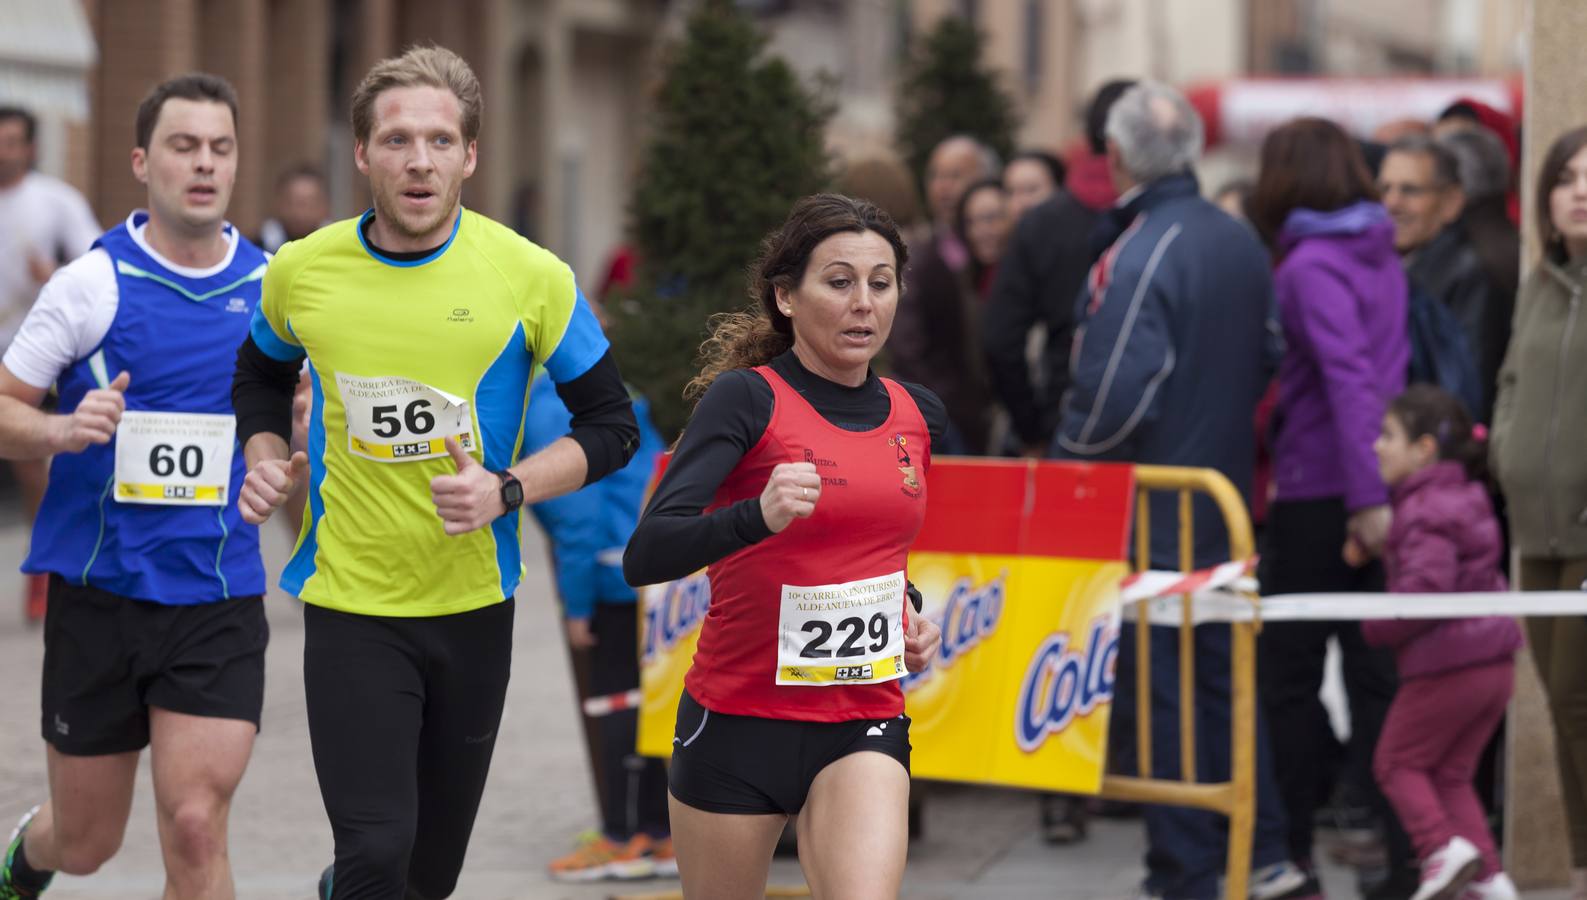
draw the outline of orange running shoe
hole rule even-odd
[[[578,847],[570,854],[552,862],[548,868],[552,879],[565,882],[588,882],[611,878],[624,880],[646,878],[654,874],[655,866],[650,857],[651,841],[646,835],[637,835],[626,843],[617,843],[596,832],[586,832],[578,838]]]
[[[674,878],[678,876],[678,865],[674,852],[672,839],[668,837],[653,841],[650,854],[654,869],[653,874],[658,877],[665,877]]]

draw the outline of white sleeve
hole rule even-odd
[[[40,389],[48,389],[68,367],[89,355],[102,342],[114,319],[119,297],[114,269],[110,256],[103,249],[98,249],[59,269],[44,286],[3,359],[3,366],[23,382]]]

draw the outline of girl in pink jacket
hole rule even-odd
[[[1401,684],[1388,713],[1374,756],[1374,774],[1412,839],[1421,862],[1420,885],[1412,900],[1510,900],[1518,894],[1502,870],[1472,779],[1481,753],[1500,723],[1512,691],[1513,657],[1522,640],[1518,625],[1507,617],[1483,618],[1382,620],[1363,623],[1366,641],[1395,650]],[[1389,590],[1396,593],[1503,591],[1507,585],[1499,569],[1502,543],[1499,526],[1479,474],[1487,449],[1459,400],[1433,386],[1416,384],[1391,403],[1374,446],[1383,480],[1390,486],[1393,517],[1384,552]]]

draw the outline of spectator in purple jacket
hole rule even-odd
[[[1515,900],[1519,895],[1501,867],[1473,780],[1483,749],[1499,726],[1512,692],[1514,655],[1522,642],[1519,626],[1508,617],[1383,620],[1362,625],[1368,642],[1395,650],[1401,684],[1387,716],[1374,759],[1375,776],[1409,832],[1423,865],[1416,897],[1455,896],[1477,900]],[[1384,555],[1390,590],[1396,593],[1484,592],[1505,590],[1505,579],[1498,572],[1502,543],[1499,525],[1480,477],[1487,450],[1460,402],[1435,386],[1414,385],[1391,404],[1375,447],[1381,474],[1392,490],[1393,518]]]
[[[1375,554],[1382,549],[1389,523],[1388,491],[1379,474],[1373,448],[1388,401],[1404,388],[1409,355],[1406,278],[1394,246],[1394,225],[1377,199],[1371,176],[1354,141],[1330,121],[1305,117],[1274,130],[1263,145],[1259,178],[1251,203],[1252,220],[1275,254],[1275,297],[1287,348],[1280,366],[1273,459],[1274,499],[1269,511],[1261,580],[1264,593],[1381,591],[1383,570],[1376,561],[1357,566],[1342,559],[1347,538]],[[1372,751],[1396,685],[1391,655],[1366,646],[1356,621],[1271,623],[1264,629],[1259,650],[1260,689],[1273,736],[1277,775],[1288,815],[1292,858],[1311,859],[1314,812],[1339,788],[1355,818],[1387,824],[1392,881],[1375,887],[1383,898],[1409,896],[1417,882],[1409,844],[1371,776]],[[1352,727],[1348,745],[1341,749],[1319,698],[1328,639],[1337,638],[1342,651]]]

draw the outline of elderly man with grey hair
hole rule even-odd
[[[1248,495],[1254,474],[1254,411],[1278,359],[1269,256],[1251,230],[1202,198],[1193,168],[1202,151],[1203,125],[1182,94],[1163,84],[1142,81],[1123,95],[1110,109],[1105,127],[1107,160],[1121,199],[1100,224],[1093,247],[1097,258],[1079,300],[1071,384],[1064,401],[1055,450],[1063,458],[1214,468]],[[1146,896],[1180,900],[1217,898],[1226,855],[1226,830],[1215,814],[1156,805],[1145,810],[1148,838]],[[1196,727],[1200,740],[1195,781],[1226,781],[1230,771],[1230,647],[1227,627],[1204,626],[1196,630]],[[1258,806],[1250,897],[1262,899],[1319,897],[1318,883],[1288,857],[1285,820],[1264,728],[1259,721],[1257,747]],[[1151,636],[1153,776],[1179,779],[1177,634],[1158,629]],[[1230,559],[1229,538],[1214,504],[1201,497],[1194,508],[1194,563],[1200,568]],[[1178,569],[1178,518],[1173,496],[1157,496],[1151,511],[1153,567]],[[1128,728],[1134,718],[1135,641],[1129,624],[1119,639],[1114,726]]]
[[[1509,158],[1500,140],[1485,130],[1469,129],[1434,138],[1411,136],[1391,144],[1380,171],[1378,188],[1396,226],[1396,243],[1412,287],[1445,304],[1460,324],[1482,385],[1479,407],[1470,411],[1477,421],[1490,422],[1498,375],[1508,341],[1518,279],[1519,235],[1506,213],[1506,196],[1510,182]]]

